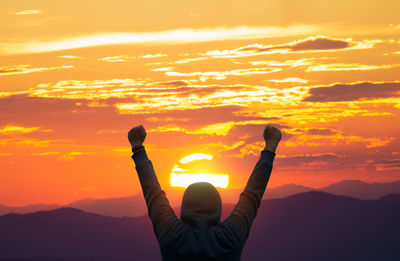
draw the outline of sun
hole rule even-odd
[[[229,180],[229,174],[209,173],[212,169],[207,162],[213,159],[212,155],[205,154],[201,153],[196,153],[184,157],[173,167],[171,172],[170,179],[171,186],[175,186],[187,188],[191,184],[197,182],[208,182],[217,187],[223,188],[227,188]]]

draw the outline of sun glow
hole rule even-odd
[[[186,187],[193,183],[200,182],[208,182],[217,187],[223,188],[227,188],[229,180],[229,174],[215,174],[199,172],[195,170],[188,168],[189,163],[192,163],[196,161],[209,161],[213,159],[211,155],[199,153],[195,153],[182,158],[173,168],[170,176],[170,180],[171,186]]]
[[[181,159],[179,162],[184,164],[187,163],[197,160],[212,160],[213,157],[211,155],[198,153],[199,154],[192,154]]]
[[[227,174],[177,174],[171,173],[171,186],[188,187],[190,184],[198,182],[208,182],[217,187],[223,188],[227,188],[228,184],[229,178]]]

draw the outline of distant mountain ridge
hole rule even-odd
[[[142,194],[138,194],[133,196],[119,198],[99,199],[94,199],[77,201],[65,206],[80,209],[89,212],[110,216],[120,217],[127,216],[133,217],[142,215],[147,212],[147,208]]]
[[[344,180],[337,183],[334,183],[328,186],[318,189],[318,190],[334,194],[354,197],[362,199],[377,199],[391,193],[400,193],[400,181],[398,181],[387,183],[368,183],[358,180]]]
[[[11,207],[3,205],[0,204],[0,215],[2,215],[10,213],[16,213],[23,214],[30,213],[43,210],[50,210],[60,208],[62,207],[62,205],[54,204],[34,204],[28,205],[21,207]]]
[[[62,207],[71,207],[94,213],[117,217],[127,216],[134,217],[145,215],[147,211],[144,199],[142,194],[138,194],[133,196],[117,198],[96,199],[88,198],[76,201],[66,205],[59,205],[55,204],[49,205],[44,204],[30,205],[23,207],[9,207],[0,205],[0,215],[11,213],[30,213],[42,210],[47,210],[56,209]],[[361,199],[378,199],[388,194],[393,194],[400,193],[400,181],[384,183],[368,183],[358,180],[344,180],[337,183],[334,183],[328,186],[316,189],[316,188],[293,184],[287,184],[273,188],[267,188],[265,193],[263,199],[268,199],[283,198],[288,196],[311,191],[321,191],[333,194],[354,197]],[[237,202],[231,198],[237,198],[242,190],[229,190],[230,197],[223,202],[230,204]]]
[[[147,210],[143,197],[140,193],[136,195],[127,197],[115,198],[97,199],[87,198],[70,203],[66,205],[49,204],[45,204],[29,205],[22,207],[8,207],[0,204],[0,216],[11,213],[25,214],[45,210],[52,210],[60,208],[67,208],[69,207],[83,210],[88,212],[100,214],[108,216],[113,216],[117,217],[130,216],[132,217],[144,215]]]
[[[277,199],[263,200],[252,228],[242,256],[242,260],[278,260],[337,261],[381,260],[390,261],[400,260],[400,249],[398,245],[400,238],[400,194],[393,194],[377,200],[363,200],[316,191],[312,191]],[[86,212],[72,208],[62,208],[57,210],[44,211],[28,214],[9,214],[0,217],[0,259],[49,260],[161,260],[157,243],[148,217],[110,217]],[[224,216],[228,215],[233,205],[223,205]]]
[[[273,188],[267,188],[264,194],[263,199],[268,199],[283,198],[288,196],[311,191],[316,190],[315,188],[294,184],[286,184]]]

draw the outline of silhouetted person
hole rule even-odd
[[[275,152],[281,138],[281,132],[270,125],[266,125],[263,136],[266,142],[265,148],[261,151],[261,155],[237,204],[230,215],[224,221],[220,222],[222,207],[220,195],[214,186],[206,182],[200,182],[192,184],[185,190],[182,201],[181,212],[181,219],[177,218],[158,182],[151,162],[148,158],[143,145],[146,135],[145,129],[141,125],[131,129],[128,134],[128,138],[132,146],[133,157],[148,209],[148,214],[152,222],[154,231],[159,244],[163,260],[186,260],[190,261],[201,260],[240,260],[243,247],[248,237],[250,228],[255,217],[271,173]]]

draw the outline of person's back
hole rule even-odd
[[[174,222],[175,227],[169,232],[167,227],[162,233],[157,233],[158,242],[159,242],[162,255],[164,260],[221,260],[221,256],[226,260],[239,260],[234,256],[240,256],[238,247],[240,243],[233,240],[229,240],[226,227],[220,220],[222,207],[221,199],[217,190],[211,184],[204,182],[191,184],[187,189],[184,195],[181,210],[181,219]]]
[[[200,182],[192,184],[186,189],[182,199],[181,214],[181,219],[177,218],[158,182],[151,162],[148,158],[142,144],[146,136],[146,132],[142,126],[135,127],[129,132],[128,137],[131,144],[134,159],[148,209],[148,213],[153,225],[154,231],[159,244],[163,260],[240,260],[241,254],[249,233],[251,225],[255,217],[271,173],[273,160],[275,156],[275,150],[281,138],[281,132],[268,124],[263,134],[267,144],[261,155],[237,204],[230,215],[223,221],[221,221],[222,205],[220,195],[214,186],[206,182]]]

